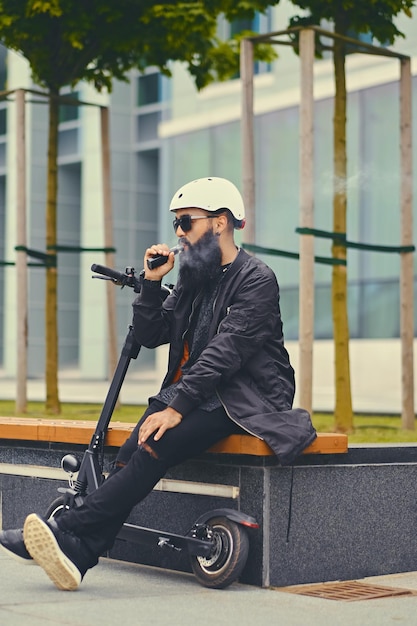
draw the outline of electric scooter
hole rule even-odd
[[[117,538],[136,543],[156,546],[162,550],[170,550],[179,553],[185,551],[189,556],[192,570],[199,583],[206,587],[219,589],[227,587],[239,578],[247,561],[249,546],[248,528],[260,528],[254,518],[236,510],[224,508],[209,511],[199,517],[185,536],[125,523],[119,533]],[[133,329],[130,325],[128,332],[92,438],[81,460],[70,454],[64,455],[60,465],[69,475],[69,487],[57,489],[62,494],[50,504],[46,513],[46,518],[57,517],[67,509],[80,506],[87,495],[99,487],[106,478],[103,472],[105,438],[119,394],[131,360],[137,358],[141,347],[135,339]],[[134,268],[128,267],[123,273],[104,266],[93,264],[90,269],[96,274],[92,277],[111,281],[122,288],[131,287],[136,293],[140,292],[144,271],[137,277]],[[163,285],[161,289],[161,296],[164,300],[172,290],[172,285]],[[166,261],[166,256],[160,262]]]

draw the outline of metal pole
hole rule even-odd
[[[245,242],[254,244],[256,239],[255,193],[254,139],[253,88],[253,43],[248,39],[242,39],[241,46],[240,68],[242,88],[242,114],[241,125],[242,147],[242,193],[244,201],[247,221],[243,234]]]
[[[16,413],[27,412],[27,361],[28,331],[28,296],[27,257],[26,248],[27,244],[26,227],[26,158],[25,135],[25,93],[23,89],[18,89],[15,94],[16,110],[16,186],[17,245],[19,248],[16,255],[17,310],[17,347],[16,400],[15,407]]]
[[[300,226],[304,228],[314,228],[314,213],[313,144],[314,140],[313,129],[314,106],[313,83],[314,48],[314,31],[307,29],[300,32],[301,83],[300,120]],[[299,367],[299,404],[312,414],[313,347],[314,335],[314,237],[310,235],[302,235],[300,239],[300,281],[299,304],[299,348],[300,352]]]
[[[414,430],[415,426],[414,403],[414,384],[413,351],[414,334],[413,295],[413,252],[402,252],[401,257],[400,298],[400,328],[402,359],[402,429]],[[413,228],[412,219],[412,89],[411,60],[402,58],[400,62],[401,66],[400,87],[400,101],[401,173],[401,242],[402,246],[412,245]]]

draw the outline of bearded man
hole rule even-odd
[[[78,587],[87,570],[97,564],[100,554],[109,549],[133,507],[147,496],[169,468],[205,451],[220,440],[234,433],[249,433],[266,441],[283,465],[290,463],[317,437],[309,416],[304,410],[291,410],[295,390],[294,373],[284,344],[277,279],[269,267],[237,246],[234,239],[234,229],[243,228],[245,220],[244,204],[240,192],[231,182],[222,178],[210,177],[195,180],[183,186],[175,193],[170,206],[175,215],[173,226],[181,246],[179,279],[172,292],[164,301],[161,297],[161,280],[174,266],[175,256],[166,244],[155,244],[146,250],[144,258],[145,273],[140,293],[133,304],[133,328],[138,343],[149,348],[170,344],[168,370],[158,394],[150,399],[147,410],[127,441],[120,449],[115,468],[101,486],[85,498],[81,506],[66,511],[56,519],[44,520],[36,514],[27,516],[23,529],[1,531],[0,546],[10,554],[23,560],[34,559],[45,571],[59,589],[72,590]],[[166,256],[166,262],[150,270],[147,261],[157,256]]]

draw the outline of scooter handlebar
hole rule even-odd
[[[118,271],[108,267],[97,264],[92,264],[91,269],[94,272],[110,278],[120,284],[124,284],[126,280],[126,275]]]
[[[97,264],[91,264],[91,271],[92,271],[103,276],[93,276],[93,278],[99,278],[103,277],[104,280],[111,280],[116,285],[123,287],[127,286],[133,288],[135,293],[140,293],[142,285],[144,273],[143,269],[137,277],[135,274],[135,270],[131,267],[127,267],[125,273],[113,269],[108,267]],[[170,294],[174,286],[166,284],[161,286],[160,291],[160,295],[163,301]]]
[[[104,280],[111,280],[116,285],[123,287],[131,287],[137,293],[139,293],[141,289],[143,271],[139,276],[135,276],[135,270],[131,267],[127,267],[124,273],[118,271],[108,267],[97,264],[92,264],[91,270],[102,276],[93,276],[93,278],[101,278]]]

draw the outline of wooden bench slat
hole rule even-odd
[[[53,442],[79,444],[89,444],[95,429],[95,422],[88,421],[35,418],[0,417],[0,439]],[[274,454],[265,442],[250,435],[231,435],[210,448],[209,452],[217,453],[242,454],[261,456],[270,456]],[[316,440],[304,450],[303,454],[333,454],[346,453],[348,449],[348,438],[346,434],[330,433],[318,433]],[[105,444],[109,446],[120,447],[133,429],[136,424],[117,422],[112,422],[106,436]]]
[[[209,451],[219,453],[242,454],[247,454],[261,456],[269,456],[274,454],[270,447],[263,441],[249,435],[232,435],[212,446]],[[348,438],[346,434],[330,433],[318,433],[317,437],[314,442],[307,447],[302,454],[325,454],[346,453],[348,449]]]

